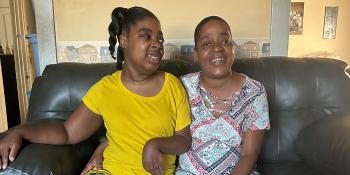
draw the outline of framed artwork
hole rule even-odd
[[[336,35],[337,20],[338,12],[338,6],[326,6],[325,9],[324,21],[323,34],[323,38],[326,39],[335,39]]]
[[[304,2],[291,2],[290,14],[289,21],[289,34],[292,35],[302,35],[303,29],[303,24],[304,6]]]

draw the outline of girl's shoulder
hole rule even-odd
[[[164,76],[164,79],[166,80],[164,80],[166,84],[169,84],[173,86],[175,85],[176,86],[181,86],[181,82],[177,77],[172,74],[167,72],[163,72]]]
[[[112,73],[114,74],[106,75],[99,80],[100,83],[104,84],[108,84],[112,83],[112,84],[119,80],[120,79],[121,71],[115,71],[117,72]]]

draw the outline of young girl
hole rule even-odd
[[[186,93],[178,79],[168,73],[157,71],[164,53],[163,42],[163,36],[159,21],[153,13],[141,7],[133,7],[128,9],[124,8],[116,8],[112,13],[112,21],[109,27],[110,39],[110,51],[114,56],[115,44],[119,43],[117,54],[117,65],[121,70],[103,78],[90,88],[84,97],[81,104],[63,124],[35,124],[35,126],[27,124],[10,130],[7,136],[0,141],[0,158],[3,165],[2,168],[6,168],[8,160],[13,161],[21,145],[21,140],[26,139],[32,142],[54,144],[75,144],[88,138],[104,123],[107,133],[108,144],[104,152],[103,168],[113,174],[150,174],[154,175],[163,174],[174,174],[176,155],[183,153],[188,150],[191,144],[191,138],[189,130],[190,118],[190,110]]]

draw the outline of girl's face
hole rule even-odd
[[[210,20],[200,29],[197,43],[196,52],[195,52],[197,56],[199,64],[202,70],[202,74],[210,78],[220,78],[231,75],[232,73],[231,67],[234,61],[234,48],[231,35],[230,30],[226,23],[216,20]]]
[[[164,49],[163,44],[164,40],[160,24],[158,20],[151,17],[147,17],[137,22],[131,26],[128,33],[121,35],[121,41],[120,43],[125,52],[125,69],[131,69],[145,75],[151,74],[157,70],[160,64],[162,58],[164,54]]]

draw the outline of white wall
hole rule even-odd
[[[34,8],[36,25],[37,36],[38,42],[38,46],[40,69],[40,76],[46,66],[46,65],[53,64],[57,63],[56,54],[56,48],[55,31],[54,27],[55,25],[53,7],[53,1],[51,0],[33,0],[34,4],[33,3]]]

